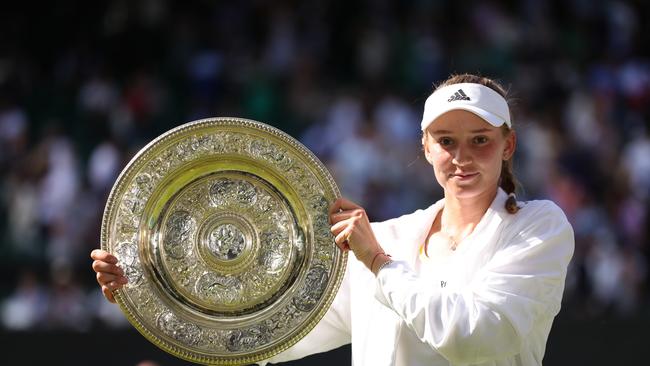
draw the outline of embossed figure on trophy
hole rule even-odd
[[[231,198],[231,192],[235,191],[233,189],[235,182],[227,178],[223,178],[216,181],[210,188],[210,197],[214,205],[218,207],[222,206],[230,202]]]
[[[263,248],[259,258],[259,264],[269,273],[274,273],[284,268],[286,257],[286,237],[284,241],[279,232],[273,231],[267,231],[262,234],[261,240],[263,244]]]
[[[139,262],[137,252],[133,243],[125,242],[118,245],[115,250],[115,254],[121,264],[128,281],[127,287],[137,287],[142,281],[142,273],[139,267]]]
[[[197,345],[201,340],[201,331],[199,327],[193,324],[180,321],[172,312],[165,312],[160,314],[157,320],[158,325],[163,332],[169,336],[188,345]]]
[[[236,196],[239,203],[246,205],[252,205],[256,203],[257,199],[257,193],[255,187],[250,183],[246,181],[242,180],[237,182],[236,189]]]
[[[297,309],[307,312],[314,308],[320,299],[327,284],[328,278],[328,272],[325,268],[318,266],[314,266],[307,274],[305,282],[306,285],[298,295],[299,296],[294,297],[293,302]]]
[[[267,343],[271,337],[269,329],[263,325],[259,325],[245,330],[235,330],[231,333],[226,346],[229,351],[242,351],[256,348]]]
[[[251,183],[244,180],[235,180],[228,178],[221,178],[212,185],[210,189],[210,197],[213,203],[217,207],[221,207],[238,203],[245,206],[249,206],[255,204],[257,200],[257,193],[255,188]]]
[[[188,211],[178,211],[172,213],[168,219],[164,239],[164,248],[167,254],[171,257],[177,259],[184,258],[190,249],[190,245],[189,241],[192,233],[195,229],[195,221]]]
[[[231,260],[236,258],[243,252],[245,245],[245,239],[243,233],[235,225],[229,224],[224,224],[214,229],[208,236],[208,247],[213,254],[220,259],[225,260]]]
[[[222,276],[212,272],[208,272],[199,278],[196,285],[196,290],[201,297],[216,304],[226,304],[224,305],[234,304],[241,300],[242,283],[237,277],[231,276]]]
[[[250,150],[253,155],[262,158],[276,166],[284,170],[288,170],[292,164],[292,159],[285,153],[284,149],[280,148],[276,145],[267,141],[261,140],[253,140],[250,145]]]

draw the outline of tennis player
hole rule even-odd
[[[424,154],[444,192],[444,198],[423,210],[384,222],[370,224],[364,208],[342,197],[330,207],[331,230],[341,250],[351,250],[356,258],[350,258],[341,287],[329,311],[314,329],[294,346],[261,364],[282,362],[329,350],[351,342],[353,365],[358,366],[477,365],[541,365],[552,322],[560,309],[567,268],[574,251],[573,231],[562,210],[553,203],[545,200],[518,202],[515,196],[515,180],[512,170],[512,159],[517,142],[504,89],[495,80],[468,74],[453,76],[439,85],[426,101],[421,125]],[[115,257],[97,249],[91,255],[103,294],[113,302],[112,291],[127,283]]]

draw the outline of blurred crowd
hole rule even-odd
[[[208,1],[118,0],[102,2],[60,1],[37,10],[9,3],[0,15],[0,276],[0,330],[85,330],[128,326],[118,307],[103,300],[90,267],[89,251],[99,246],[99,233],[105,200],[120,171],[139,149],[163,132],[182,123],[211,116],[236,116],[258,120],[278,127],[303,142],[327,165],[345,195],[365,206],[373,220],[382,220],[428,206],[443,195],[422,155],[419,126],[423,103],[435,84],[455,72],[474,72],[499,79],[510,91],[519,144],[515,164],[520,200],[543,198],[553,200],[564,209],[576,232],[576,251],[567,280],[563,314],[582,318],[643,316],[649,302],[650,219],[650,7],[643,1],[576,0],[556,1],[450,1],[324,0],[212,2]]]

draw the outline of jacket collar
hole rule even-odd
[[[410,254],[410,261],[412,264],[419,253],[419,245],[425,241],[433,223],[440,210],[444,207],[444,197],[424,210],[420,220],[413,225],[413,232],[415,236],[415,242],[419,244],[413,247]],[[496,196],[491,204],[488,208],[470,236],[474,236],[474,234],[479,233],[485,229],[487,225],[493,226],[498,225],[503,221],[504,214],[508,214],[505,208],[505,202],[508,196],[502,188],[498,187]],[[496,220],[491,219],[494,217]]]

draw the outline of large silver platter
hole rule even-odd
[[[135,156],[120,175],[109,196],[102,222],[101,247],[116,255],[130,283],[115,293],[117,302],[132,324],[149,340],[171,354],[198,363],[224,365],[246,364],[265,359],[286,349],[306,335],[322,317],[330,305],[342,279],[347,257],[337,249],[329,230],[327,208],[339,194],[336,184],[323,165],[308,149],[286,134],[265,124],[249,120],[232,118],[214,118],[191,122],[171,130],[152,141]]]

